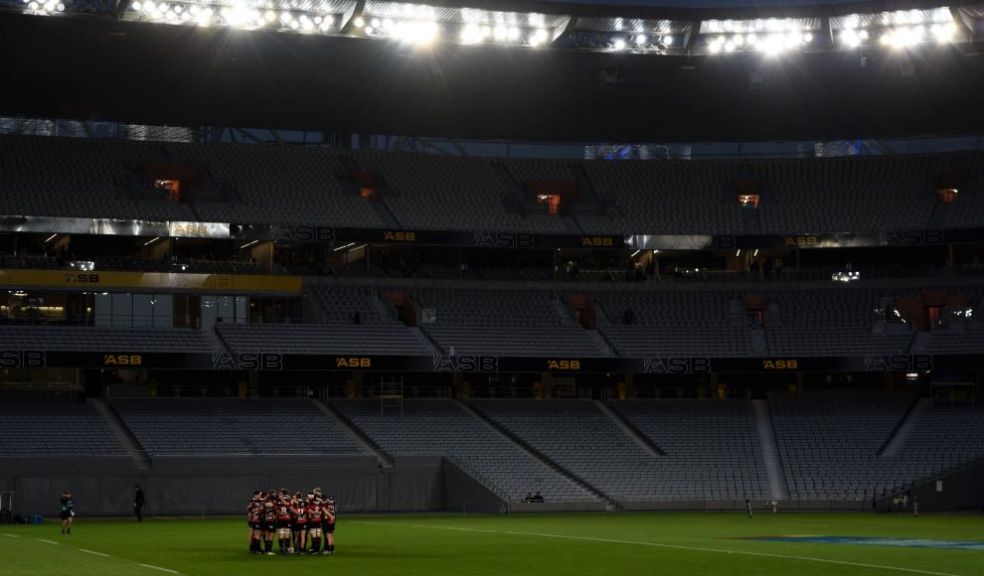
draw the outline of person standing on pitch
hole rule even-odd
[[[138,522],[142,522],[143,519],[142,510],[146,503],[145,495],[140,485],[136,483],[133,505],[133,510]]]
[[[68,490],[65,490],[60,497],[61,534],[71,535],[71,530],[75,515],[74,506],[74,501],[71,494]]]
[[[746,494],[745,493],[744,497],[747,514],[748,517],[751,518],[753,517],[753,513],[752,508],[751,501],[748,495]]]

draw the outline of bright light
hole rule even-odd
[[[637,35],[636,35],[634,40],[636,45],[639,46],[644,46],[648,41],[648,37],[644,34],[639,34]]]
[[[931,31],[936,40],[941,43],[948,43],[953,41],[956,35],[957,31],[956,25],[953,22],[945,24],[932,24]]]
[[[365,26],[365,22],[363,18],[360,16],[355,19],[353,23],[356,28],[362,28]]]
[[[530,46],[537,47],[543,45],[548,39],[548,35],[546,29],[539,28],[530,36],[529,41]]]
[[[845,29],[841,34],[841,42],[846,46],[850,48],[856,48],[860,46],[862,42],[862,40],[858,32],[853,29]]]
[[[625,41],[621,38],[615,38],[612,45],[614,50],[620,51],[625,49],[626,45]]]
[[[462,29],[460,37],[462,43],[467,44],[477,44],[482,42],[484,38],[480,27],[475,24],[468,24]]]
[[[401,41],[411,44],[418,45],[426,45],[432,43],[438,39],[440,29],[437,23],[432,21],[404,21],[394,24],[394,36]]]
[[[672,45],[674,40],[672,36],[664,36],[662,39],[662,44],[667,47],[671,46]]]

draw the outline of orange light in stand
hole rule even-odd
[[[958,198],[959,190],[955,188],[941,188],[937,190],[937,195],[941,203],[948,204],[952,204]]]
[[[760,196],[757,194],[738,194],[738,201],[741,206],[745,208],[749,208],[758,209],[760,201]]]

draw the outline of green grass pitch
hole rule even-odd
[[[869,536],[949,540],[984,541],[984,515],[925,515],[920,517],[866,514],[757,514],[752,520],[739,513],[637,513],[621,514],[350,516],[339,519],[335,557],[251,556],[247,551],[247,528],[242,520],[214,519],[147,519],[142,525],[130,520],[103,520],[79,518],[71,536],[60,536],[57,523],[40,526],[0,526],[0,574],[7,576],[34,575],[69,576],[159,576],[174,573],[190,576],[309,575],[465,575],[682,575],[893,575],[984,576],[984,551],[866,545],[760,541],[748,538],[776,536]]]

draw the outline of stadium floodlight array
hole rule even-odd
[[[831,28],[837,41],[848,48],[856,48],[866,45],[876,44],[893,49],[905,49],[928,43],[947,44],[957,39],[958,27],[949,8],[942,7],[930,10],[912,10],[866,14],[853,14],[830,18]]]
[[[554,40],[558,30],[565,27],[570,18],[544,14],[495,11],[464,7],[438,6],[374,0],[367,0],[362,14],[354,19],[353,23],[356,33],[367,37],[391,39],[411,44],[422,45],[445,41],[458,44],[473,45],[483,43],[540,47]]]
[[[706,10],[696,11],[690,19],[686,10],[669,12],[671,20],[658,9],[632,11],[629,17],[623,9],[600,6],[586,7],[563,3],[533,3],[537,12],[503,11],[491,0],[461,0],[466,6],[458,6],[456,0],[442,0],[427,4],[390,0],[0,0],[0,10],[43,16],[99,15],[126,20],[201,27],[223,27],[247,30],[265,30],[373,39],[416,45],[444,44],[543,47],[593,52],[669,55],[706,55],[714,57],[734,53],[757,53],[769,56],[806,51],[849,50],[868,46],[896,50],[972,41],[984,34],[984,3],[973,0],[948,0],[951,6],[864,13],[847,12],[848,7],[831,7],[828,15],[793,17],[796,11],[771,18],[757,10],[752,18],[708,19]]]
[[[126,19],[171,24],[182,24],[202,27],[219,26],[250,30],[261,29],[282,30],[303,33],[338,33],[344,14],[354,8],[355,0],[223,0],[207,1],[185,0],[132,0],[125,13]]]
[[[577,18],[572,35],[572,43],[575,48],[616,52],[647,53],[664,54],[674,48],[682,49],[684,44],[683,40],[692,26],[690,22],[652,19],[613,17],[615,18],[593,17]]]
[[[737,52],[758,52],[773,56],[792,51],[800,51],[809,47],[817,37],[822,24],[819,18],[768,18],[748,20],[706,20],[701,23],[700,34],[703,46],[707,53],[713,55]]]

